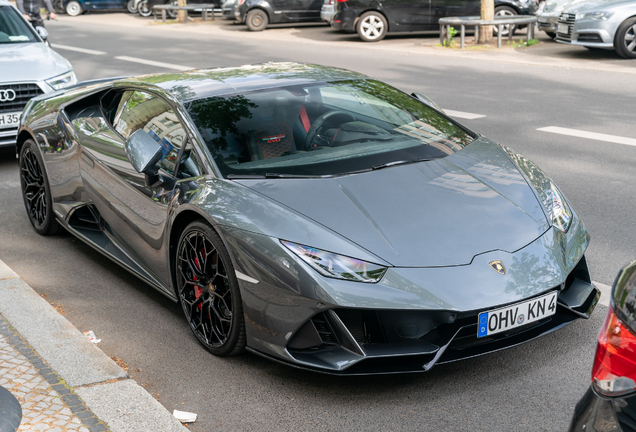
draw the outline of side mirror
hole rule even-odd
[[[418,93],[412,93],[411,96],[428,106],[433,108],[443,113],[445,112],[434,102],[434,101],[427,97]]]
[[[137,172],[155,176],[158,171],[155,166],[162,158],[163,154],[163,148],[147,133],[143,129],[139,129],[130,136],[126,141],[124,147],[125,152],[128,158]]]
[[[48,32],[44,27],[38,26],[35,29],[40,37],[45,41],[47,41],[49,37],[49,33]]]

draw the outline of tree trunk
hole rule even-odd
[[[178,10],[177,15],[177,22],[181,23],[185,23],[186,21],[186,11],[182,10]],[[187,0],[177,0],[177,5],[180,6],[186,6],[187,4]]]
[[[492,20],[494,17],[494,0],[481,0],[481,19],[488,20]],[[493,37],[493,26],[489,25],[490,26],[480,26],[479,33],[479,39],[477,43],[482,44],[492,43]]]

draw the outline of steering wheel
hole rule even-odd
[[[316,135],[318,131],[327,120],[333,117],[340,115],[346,117],[348,121],[357,121],[356,117],[352,114],[348,112],[335,110],[327,112],[319,116],[314,122],[308,131],[307,136],[305,142],[305,148],[310,151],[310,146]]]

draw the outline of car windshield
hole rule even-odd
[[[372,80],[352,80],[318,84],[293,86],[196,100],[186,104],[186,108],[197,126],[211,155],[224,176],[228,178],[247,176],[331,176],[364,171],[405,163],[441,158],[460,150],[475,138],[470,133],[452,121],[408,95],[386,84]]]
[[[38,39],[36,38],[30,25],[27,23],[20,17],[18,12],[12,6],[0,6],[0,44],[32,42],[38,42]]]

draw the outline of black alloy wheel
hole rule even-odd
[[[251,9],[247,14],[245,23],[250,31],[261,31],[265,29],[269,23],[269,19],[267,14],[264,10],[260,9]]]
[[[617,30],[614,43],[615,49],[621,57],[628,59],[636,59],[636,18],[630,18],[622,23]]]
[[[234,270],[229,255],[220,238],[211,226],[202,221],[195,221],[186,227],[180,237],[176,257],[176,277],[179,300],[191,329],[199,341],[213,354],[219,356],[228,356],[237,354],[244,350],[246,341],[242,302]]]
[[[31,140],[27,140],[22,147],[19,160],[21,189],[26,210],[30,221],[34,229],[41,235],[51,235],[57,233],[61,227],[53,214],[50,188],[43,162],[36,144]]]

